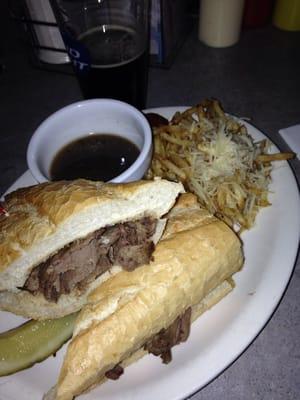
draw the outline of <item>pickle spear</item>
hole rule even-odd
[[[73,313],[62,318],[51,320],[37,321],[31,320],[13,329],[7,331],[0,334],[0,376],[8,375],[29,367],[38,362],[42,361],[54,353],[71,337],[73,330],[76,317],[78,313]]]

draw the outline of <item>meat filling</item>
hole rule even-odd
[[[105,373],[106,378],[113,380],[117,380],[124,372],[124,370],[121,365],[118,364],[113,368]]]
[[[105,272],[113,265],[121,265],[126,271],[131,271],[139,266],[150,262],[154,249],[154,245],[151,238],[155,231],[157,221],[148,217],[136,221],[123,223],[101,229],[90,234],[85,238],[77,240],[64,248],[44,262],[39,265],[32,270],[22,289],[29,291],[33,294],[42,293],[48,301],[57,302],[59,298],[62,294],[69,294],[74,288],[84,289],[88,283]]]
[[[184,313],[184,314],[176,318],[176,320],[167,328],[162,330],[155,335],[149,342],[145,344],[144,349],[153,354],[162,358],[163,363],[168,364],[172,359],[171,348],[176,345],[187,340],[190,332],[191,318],[191,308],[188,308]]]
[[[150,353],[156,356],[161,356],[163,363],[167,364],[172,361],[172,356],[171,351],[172,347],[182,342],[185,342],[188,338],[190,333],[191,319],[191,306],[181,316],[177,317],[175,321],[167,328],[160,331],[155,335],[144,345],[144,349]],[[121,365],[117,364],[115,367],[105,373],[106,378],[116,380],[122,375],[124,371]]]

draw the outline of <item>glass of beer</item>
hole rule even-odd
[[[150,11],[149,0],[51,0],[52,7],[54,12],[67,50],[72,63],[84,98],[111,98],[120,100],[131,104],[139,109],[143,109],[146,103],[148,68],[149,27]]]

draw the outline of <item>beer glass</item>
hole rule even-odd
[[[54,12],[67,50],[72,63],[84,98],[112,98],[127,102],[140,109],[145,107],[147,88],[148,66],[149,28],[150,11],[149,0],[51,0],[52,7]]]

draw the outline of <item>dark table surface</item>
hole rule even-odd
[[[222,49],[214,49],[205,46],[198,41],[196,28],[189,34],[177,55],[170,69],[150,68],[150,74],[147,107],[193,105],[208,97],[218,98],[227,112],[240,116],[249,117],[254,125],[269,136],[283,151],[289,148],[278,134],[278,129],[300,123],[300,32],[292,33],[281,31],[269,26],[264,28],[243,31],[239,43],[233,47]],[[17,26],[8,17],[5,2],[1,2],[0,9],[1,42],[0,47],[0,61],[3,70],[0,74],[0,118],[1,124],[0,147],[0,193],[4,192],[27,169],[26,160],[26,147],[33,132],[41,122],[53,112],[66,105],[81,99],[81,94],[74,76],[35,68],[29,63],[28,50]],[[207,386],[190,398],[194,400],[245,399],[299,400],[300,392],[300,352],[300,317],[299,313],[300,295],[300,266],[298,261],[287,291],[280,305],[270,321],[250,347],[224,372]],[[292,160],[290,164],[299,181],[300,175],[299,160]]]

